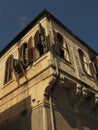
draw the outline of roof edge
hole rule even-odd
[[[34,26],[38,21],[39,20],[44,17],[44,16],[49,17],[55,21],[56,21],[57,25],[58,24],[63,28],[70,34],[75,38],[82,43],[94,53],[97,55],[98,55],[98,53],[86,43],[79,37],[74,33],[67,27],[63,24],[55,17],[49,12],[45,9],[41,12],[41,13],[30,22],[21,32],[20,30],[20,34],[19,32],[15,37],[16,38],[14,38],[9,42],[7,46],[3,48],[0,52],[0,57],[2,57],[2,55],[6,53],[6,51],[10,49],[12,46],[18,42],[19,42],[20,39]]]
[[[47,16],[47,15],[49,12],[45,9],[36,17],[23,29],[8,43],[0,52],[0,57],[2,57],[2,55],[6,53],[7,49],[8,50],[15,44],[28,32],[37,22],[39,20],[45,16]]]

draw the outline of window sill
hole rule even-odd
[[[44,54],[35,61],[34,60],[33,66],[34,66],[40,62],[47,57],[47,53]]]
[[[93,81],[94,81],[93,76],[88,74],[84,71],[80,73],[82,74],[82,75],[88,78]]]
[[[2,88],[4,88],[10,84],[15,80],[13,79],[11,80],[10,80],[4,84]]]
[[[67,61],[67,60],[60,57],[58,57],[58,59],[73,69],[74,69],[74,68],[71,63],[72,62]]]

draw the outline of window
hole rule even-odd
[[[26,66],[27,66],[33,63],[33,59],[34,51],[33,53],[34,49],[33,46],[32,37],[30,37],[28,41],[28,43],[23,43],[20,48],[19,51],[19,59],[25,67]]]
[[[23,75],[24,76],[23,70],[24,71],[25,71],[28,65],[28,56],[27,43],[24,43],[20,46],[19,51],[19,57],[17,61],[15,62],[14,69],[17,74],[19,77],[20,79]]]
[[[66,41],[65,39],[63,47],[61,48],[64,49],[64,59],[69,62],[70,62],[70,56],[68,46]]]
[[[56,32],[55,34],[55,38],[56,50],[55,50],[57,54],[61,56],[63,59],[64,57],[64,52],[62,48],[63,46],[63,37],[60,33]]]
[[[4,84],[10,81],[11,79],[12,81],[13,68],[13,55],[10,55],[7,60],[5,66],[5,73]]]
[[[68,62],[70,62],[69,50],[67,44],[66,40],[62,38],[64,37],[59,33],[57,31],[56,35],[56,39],[57,45],[56,43],[57,49],[57,50],[60,56]]]
[[[25,66],[27,65],[27,56],[28,58],[27,53],[27,43],[23,43],[20,48],[19,51],[19,61],[21,61],[22,65]]]
[[[39,24],[39,29],[35,34],[34,38],[35,48],[35,59],[37,59],[41,56],[47,51],[46,46],[46,44],[45,41],[46,43],[45,39],[46,41],[45,36],[45,31],[43,27],[42,28],[41,24]]]
[[[34,49],[32,40],[32,36],[31,36],[28,41],[26,44],[26,42],[22,43],[22,44],[19,49],[19,57],[16,61],[16,59],[14,59],[14,69],[17,75],[19,75],[19,77],[25,76],[24,75],[25,71],[29,65],[31,65],[33,63],[34,55]]]
[[[91,75],[91,74],[88,61],[86,55],[84,53],[80,48],[79,51],[79,55],[82,67],[83,70],[86,74]]]

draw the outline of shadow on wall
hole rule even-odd
[[[31,99],[32,98],[28,97],[26,98],[20,102],[10,108],[5,111],[1,113],[0,114],[0,130],[31,130]]]
[[[66,89],[62,87],[58,87],[57,90],[56,88],[53,94],[54,98],[53,99],[53,105],[54,103],[56,107],[54,109],[54,114],[55,126],[56,130],[77,130],[75,129],[80,130],[98,130],[98,119],[97,121],[96,116],[95,118],[89,115],[90,116],[85,115],[84,108],[81,114],[81,112],[79,113],[78,111],[77,114],[74,110],[73,106],[71,104],[70,96],[70,92]],[[89,106],[89,102],[87,105]]]

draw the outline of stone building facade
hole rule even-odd
[[[98,53],[96,52],[59,21],[51,14],[48,11],[44,10],[5,47],[0,53],[0,130],[98,130]]]

